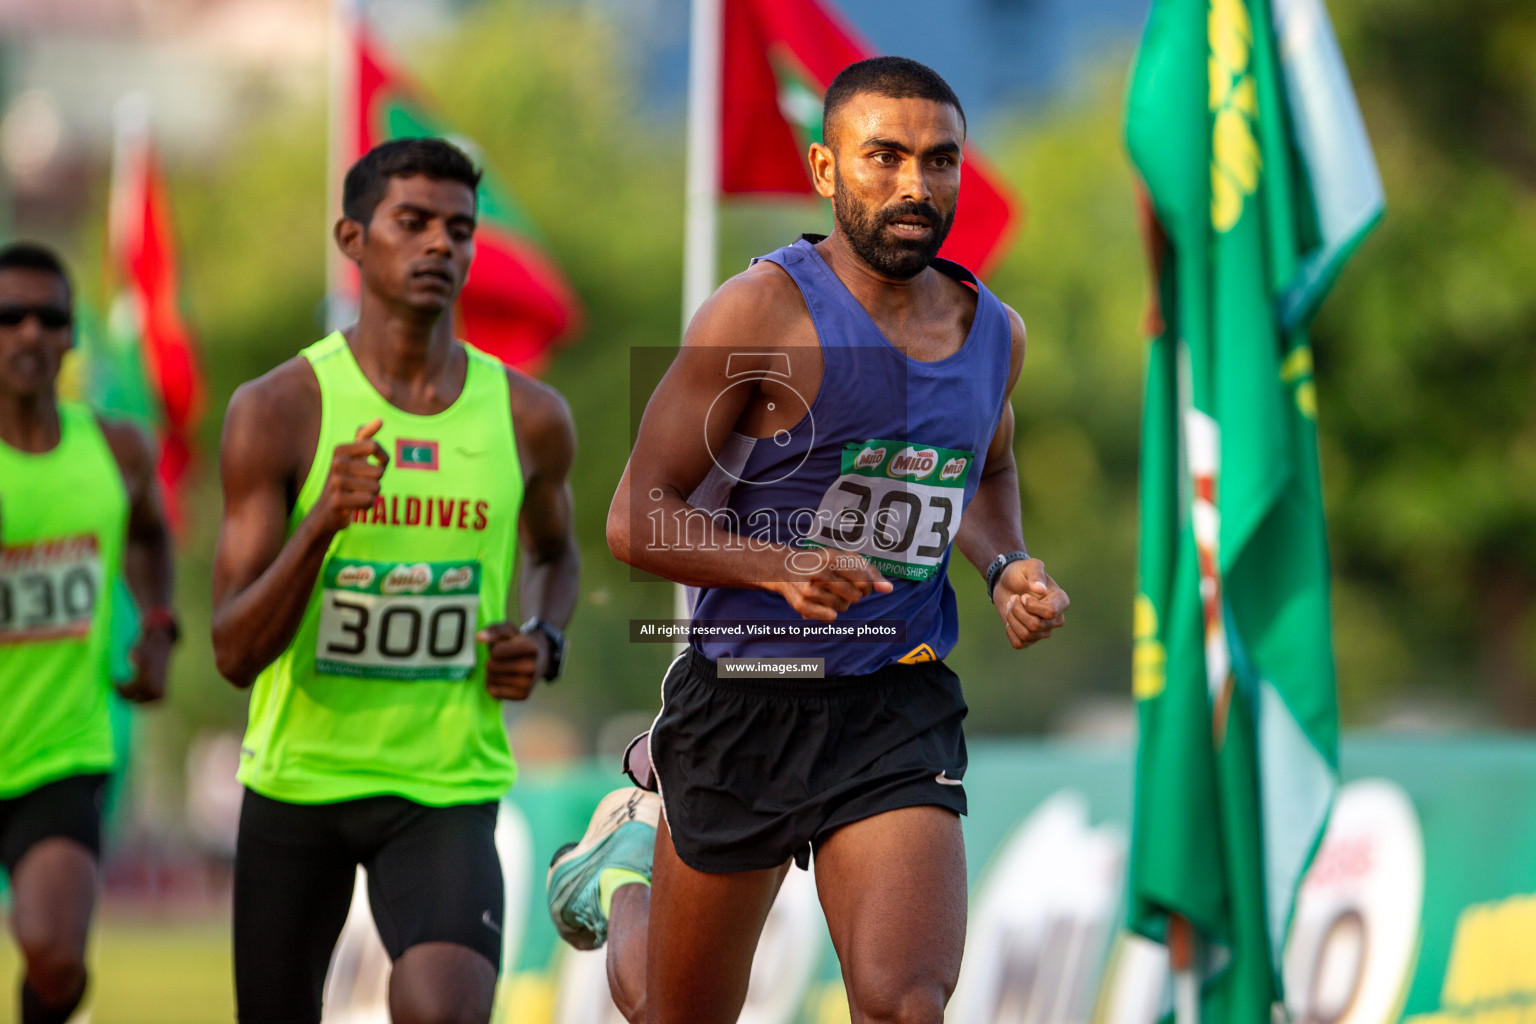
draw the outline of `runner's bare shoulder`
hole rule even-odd
[[[153,467],[156,456],[155,443],[147,430],[133,421],[96,413],[96,421],[120,467],[128,472],[146,465]]]
[[[574,456],[575,436],[574,420],[565,397],[552,386],[511,367],[506,367],[508,381],[513,427],[519,453],[525,469],[536,462],[548,462],[555,466],[564,466],[560,471],[562,479]],[[536,460],[535,455],[544,456]]]
[[[1010,389],[1019,376],[1026,355],[1027,337],[1026,326],[1020,314],[1011,306],[1005,303],[1003,307],[1006,313],[1010,327],[1011,341],[1009,380]]]
[[[247,466],[266,475],[274,473],[301,481],[312,463],[319,438],[321,415],[321,394],[318,380],[308,360],[297,355],[259,377],[240,385],[231,397],[225,419],[221,447],[221,460],[226,476],[234,466]]]
[[[781,267],[765,260],[730,278],[701,306],[684,336],[684,346],[724,347],[740,351],[759,351],[766,348],[816,345],[814,327],[800,289]]]

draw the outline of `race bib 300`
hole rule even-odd
[[[82,535],[0,549],[0,644],[45,641],[87,636],[102,589],[103,571],[97,539],[94,535]]]
[[[464,680],[473,672],[476,659],[475,641],[481,574],[479,561],[398,563],[363,561],[333,558],[325,563],[316,654],[317,671],[327,674],[395,680]]]
[[[920,582],[934,576],[960,527],[965,487],[975,453],[900,441],[873,440],[844,446],[839,477],[826,492],[817,511],[814,530],[802,543],[859,553],[888,577]]]

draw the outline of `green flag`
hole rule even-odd
[[[1321,837],[1337,781],[1337,713],[1329,628],[1328,563],[1318,468],[1312,364],[1305,323],[1341,264],[1381,211],[1379,179],[1319,0],[1155,0],[1133,71],[1128,100],[1126,141],[1150,202],[1159,320],[1150,348],[1143,425],[1139,583],[1135,611],[1134,685],[1140,722],[1130,886],[1130,926],[1163,941],[1171,913],[1188,919],[1202,940],[1203,1021],[1266,1023],[1279,993],[1279,964],[1297,886]],[[1360,144],[1342,161],[1339,137]]]

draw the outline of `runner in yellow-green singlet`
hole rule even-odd
[[[150,440],[136,426],[100,419],[85,405],[58,399],[56,385],[63,356],[73,343],[70,284],[60,259],[42,247],[19,242],[0,250],[0,709],[0,864],[11,879],[11,928],[25,960],[20,1017],[21,1024],[64,1024],[81,1001],[86,988],[85,946],[95,898],[103,789],[115,759],[109,716],[109,638],[113,583],[123,573],[140,609],[141,634],[132,652],[133,676],[117,689],[136,703],[158,700],[165,692],[166,665],[178,628],[169,607],[172,589],[171,551],[155,483],[155,454]]]
[[[387,142],[365,155],[347,174],[335,242],[360,271],[359,320],[235,392],[228,409],[221,454],[225,507],[215,564],[213,640],[220,673],[253,693],[239,776],[246,787],[236,856],[234,946],[238,1015],[243,1024],[318,1023],[326,968],[349,907],[356,866],[366,867],[373,916],[394,964],[388,991],[395,1024],[486,1022],[501,956],[503,881],[493,839],[498,802],[516,775],[499,702],[527,698],[537,680],[558,675],[579,569],[567,478],[576,444],[569,411],[558,393],[453,339],[451,310],[472,260],[479,173],[460,151],[439,139]],[[515,604],[510,598],[519,537],[525,546]]]

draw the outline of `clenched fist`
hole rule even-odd
[[[834,549],[808,548],[793,551],[786,560],[789,579],[770,584],[769,588],[779,593],[802,618],[831,623],[853,604],[872,593],[890,593],[895,588],[875,567],[859,554]]]
[[[524,634],[511,622],[498,622],[485,627],[476,633],[476,640],[487,645],[486,678],[487,692],[495,699],[520,701],[528,697],[538,679],[542,678],[548,663],[549,653],[546,640],[542,633]]]
[[[358,429],[354,442],[338,445],[334,448],[330,468],[321,492],[310,513],[324,529],[334,533],[346,528],[353,520],[357,511],[372,508],[381,491],[381,479],[390,460],[383,447],[373,439],[383,425],[383,421],[377,418]]]
[[[1010,563],[998,579],[993,594],[993,603],[1003,620],[1010,644],[1016,649],[1022,649],[1048,637],[1064,624],[1064,614],[1070,603],[1069,597],[1045,570],[1041,559],[1031,558]]]

